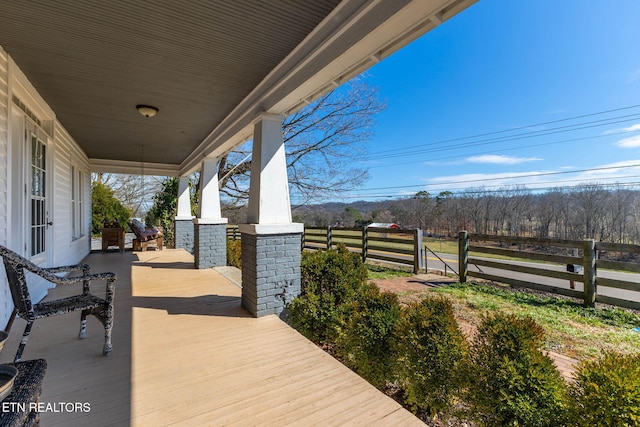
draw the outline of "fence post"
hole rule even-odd
[[[424,253],[424,263],[425,273],[428,273],[428,251],[426,246],[424,246],[423,255]]]
[[[460,231],[459,234],[459,281],[462,283],[467,282],[468,253],[469,247],[469,240],[467,231]]]
[[[363,263],[365,263],[367,258],[367,252],[368,252],[367,248],[368,232],[368,228],[365,226],[363,226],[362,233],[362,259]]]
[[[421,253],[420,252],[422,244],[422,233],[420,229],[416,228],[413,233],[414,247],[414,266],[413,270],[415,274],[419,273],[421,267],[422,261]]]
[[[332,230],[331,226],[328,226],[327,229],[326,240],[327,246],[327,250],[331,250],[332,248]]]
[[[595,239],[584,240],[583,255],[584,292],[584,303],[585,307],[595,307],[596,291],[596,262]]]

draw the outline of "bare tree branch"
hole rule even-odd
[[[287,159],[288,174],[291,193],[299,205],[333,197],[358,186],[368,178],[367,170],[358,166],[358,161],[365,153],[364,142],[371,138],[375,115],[385,108],[384,103],[380,101],[376,89],[359,80],[354,81],[323,96],[313,103],[288,117],[283,124],[283,134]],[[239,164],[245,157],[250,147],[246,144],[239,149],[223,157],[219,166],[220,185],[221,193],[227,197],[226,202],[234,206],[244,203],[248,195],[249,180],[251,161],[247,160]]]

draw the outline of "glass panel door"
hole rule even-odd
[[[44,257],[47,247],[46,234],[48,218],[47,203],[47,196],[46,145],[43,139],[39,138],[36,133],[30,133],[31,150],[30,203],[30,254],[32,258],[38,256]]]

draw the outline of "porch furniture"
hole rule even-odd
[[[10,364],[18,369],[18,373],[15,379],[12,392],[1,402],[10,410],[0,412],[0,426],[38,426],[40,415],[38,411],[38,404],[42,388],[42,384],[45,374],[47,366],[46,360],[42,359],[38,359]]]
[[[132,219],[129,224],[132,231],[136,236],[132,243],[133,251],[146,251],[150,243],[154,243],[158,250],[163,250],[163,245],[164,237],[162,231],[155,227],[146,227],[141,222],[136,219]]]
[[[37,319],[81,310],[81,321],[79,338],[83,339],[86,335],[86,321],[87,315],[93,315],[103,324],[105,331],[105,341],[102,354],[107,355],[112,351],[111,336],[114,309],[113,302],[115,283],[117,276],[113,273],[108,272],[96,274],[90,274],[90,267],[85,264],[48,268],[42,268],[5,247],[0,245],[0,255],[3,259],[7,277],[14,305],[14,312],[27,321],[21,342],[15,356],[14,363],[19,362],[29,337],[33,322]],[[29,272],[41,277],[48,281],[57,285],[83,284],[82,293],[74,296],[33,304],[29,292],[25,272]],[[90,284],[91,280],[106,280],[106,295],[104,299],[98,297],[90,293]],[[56,274],[75,271],[83,272],[81,276],[61,277]]]
[[[120,252],[124,252],[125,238],[125,229],[119,225],[118,221],[108,221],[104,223],[104,227],[102,230],[102,251],[106,252],[109,246],[118,246],[120,251]]]

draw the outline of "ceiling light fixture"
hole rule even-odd
[[[159,111],[157,107],[146,105],[136,105],[136,109],[140,112],[139,113],[145,117],[149,118],[155,116],[158,112]]]

